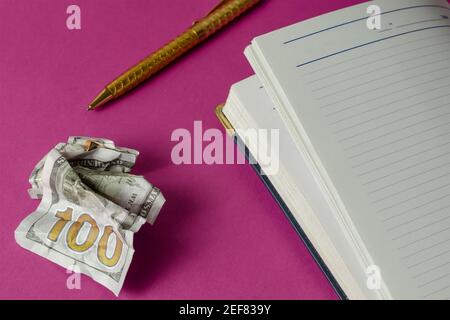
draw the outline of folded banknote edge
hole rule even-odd
[[[159,190],[159,193],[154,202],[147,218],[147,222],[151,224],[152,225],[154,224],[160,212],[166,201],[166,200],[162,193]]]

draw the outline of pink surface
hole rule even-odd
[[[54,145],[72,134],[110,138],[119,145],[138,149],[142,152],[135,172],[144,175],[164,192],[167,202],[155,226],[144,226],[135,237],[135,256],[119,299],[333,299],[337,296],[285,217],[249,165],[177,166],[172,164],[170,156],[174,143],[170,141],[171,132],[177,128],[193,129],[193,120],[202,120],[204,128],[221,128],[212,110],[226,98],[230,85],[253,73],[242,53],[253,37],[314,16],[359,2],[355,0],[269,0],[133,93],[99,112],[86,112],[86,106],[103,85],[127,68],[186,28],[192,21],[208,12],[219,0],[122,0],[35,1],[0,0],[0,134],[1,138],[0,221],[0,298],[27,298],[102,299],[116,298],[108,290],[86,277],[82,277],[82,290],[66,290],[66,274],[64,269],[34,254],[24,250],[15,243],[13,234],[20,221],[35,209],[39,203],[27,197],[28,177],[36,162]],[[82,31],[69,31],[66,27],[66,8],[74,2],[82,9]]]

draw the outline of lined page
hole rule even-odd
[[[450,90],[450,11],[447,1],[374,1],[292,26],[256,39],[248,55],[271,95],[282,107],[280,112],[295,138],[299,149],[310,153],[313,163],[339,209],[350,216],[348,227],[357,229],[354,241],[362,240],[364,246],[360,252],[369,254],[375,264],[381,268],[382,275],[393,297],[412,298],[450,298]],[[374,3],[381,8],[381,30],[370,30],[367,26],[366,8]]]

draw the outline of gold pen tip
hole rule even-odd
[[[108,89],[105,88],[89,105],[88,108],[89,111],[94,110],[105,104],[109,101],[112,100],[113,97],[111,93]]]

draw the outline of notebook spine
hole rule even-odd
[[[292,213],[267,176],[260,174],[261,170],[260,166],[254,161],[250,152],[243,142],[240,139],[236,133],[233,126],[223,112],[224,104],[221,104],[215,108],[215,113],[220,122],[228,132],[234,137],[234,141],[245,155],[248,162],[251,163],[253,168],[283,212],[288,219],[303,242],[323,273],[329,281],[339,298],[343,300],[348,300],[348,297],[330,270],[325,263]]]

